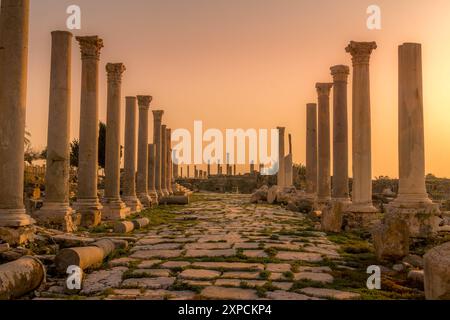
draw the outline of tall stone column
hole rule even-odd
[[[377,48],[376,42],[357,42],[351,41],[345,50],[352,55],[353,69],[353,84],[352,119],[353,125],[352,140],[353,146],[352,150],[353,164],[352,204],[348,210],[355,213],[374,213],[378,210],[373,206],[372,199],[372,178],[371,155],[371,116],[370,93],[370,83],[369,68],[370,56],[372,51]]]
[[[318,158],[318,149],[317,145],[318,141],[317,134],[317,104],[311,103],[307,105],[307,112],[306,153],[306,192],[309,197],[315,199],[317,195],[318,171],[317,173]]]
[[[165,197],[169,196],[169,193],[167,189],[167,139],[166,130],[167,126],[162,124],[161,129],[161,188],[163,196]]]
[[[103,218],[107,220],[119,220],[123,219],[131,213],[130,208],[125,205],[120,196],[120,154],[121,142],[120,138],[121,134],[121,93],[122,75],[126,68],[121,62],[115,64],[109,63],[106,65],[107,77],[107,114],[105,162],[105,195],[103,201]]]
[[[283,127],[278,127],[279,135],[279,150],[278,159],[279,165],[277,177],[277,184],[280,188],[285,186],[285,128]],[[251,168],[251,173],[253,173],[254,169],[253,167],[253,172]]]
[[[71,232],[76,230],[76,226],[72,218],[72,211],[69,201],[70,145],[71,94],[71,71],[72,33],[64,31],[53,31],[52,36],[51,69],[48,126],[47,147],[47,163],[45,183],[45,198],[43,206],[38,213],[38,219],[43,222],[62,229],[67,232]]]
[[[166,132],[166,187],[169,194],[169,195],[173,195],[172,184],[172,167],[173,169],[172,162],[172,158],[171,137],[171,129],[167,127]]]
[[[151,198],[153,204],[158,204],[158,195],[156,191],[155,184],[155,165],[156,151],[155,144],[149,144],[148,147],[148,193]]]
[[[439,221],[436,215],[439,211],[439,205],[433,204],[428,196],[425,183],[424,127],[423,110],[422,65],[422,58],[421,45],[414,43],[405,43],[399,47],[399,81],[398,113],[399,129],[398,135],[399,155],[399,189],[397,197],[388,207],[388,212],[397,213],[408,222],[411,236],[425,237],[430,235],[437,229]]]
[[[23,180],[24,172],[24,146],[28,56],[29,0],[2,0],[0,14],[0,142],[0,239],[12,244],[21,244],[32,238],[34,230],[31,226],[35,221],[25,211],[23,198],[24,186]]]
[[[138,161],[137,184],[137,195],[142,204],[149,209],[152,205],[152,200],[148,192],[148,135],[149,127],[148,123],[149,119],[149,109],[152,98],[151,96],[137,96],[139,109],[139,120],[138,143]]]
[[[341,202],[350,203],[348,177],[348,127],[347,104],[347,84],[350,71],[349,67],[344,65],[337,65],[330,68],[333,79],[333,173],[332,196],[333,199]]]
[[[164,195],[161,188],[162,182],[162,168],[161,170],[162,161],[161,163],[162,158],[161,151],[162,151],[161,147],[161,143],[162,135],[161,137],[162,129],[162,118],[165,111],[159,110],[154,110],[153,113],[154,122],[153,129],[154,130],[153,135],[153,142],[155,145],[156,150],[155,153],[156,157],[155,158],[155,186],[158,197],[161,199]],[[189,170],[188,173],[189,175]]]
[[[318,97],[318,184],[317,199],[319,203],[327,203],[331,198],[331,156],[330,133],[330,115],[329,98],[331,89],[333,85],[332,83],[317,83],[316,86]]]
[[[137,101],[136,97],[130,97],[126,97],[125,135],[124,158],[124,177],[123,196],[122,198],[125,203],[130,209],[132,213],[140,212],[142,209],[142,205],[136,195],[136,171],[137,149]]]
[[[208,160],[207,169],[207,175],[210,176],[211,174],[211,165],[210,160]]]
[[[293,186],[293,164],[292,145],[292,139],[291,134],[288,135],[289,147],[289,151],[287,156],[285,156],[285,183],[287,187]]]
[[[86,227],[98,225],[101,221],[101,212],[102,206],[99,201],[97,193],[98,167],[98,147],[99,125],[98,94],[98,68],[100,57],[100,52],[103,47],[103,41],[97,36],[89,36],[85,37],[76,37],[81,49],[82,66],[81,87],[80,122],[79,145],[78,188],[77,201],[74,206],[77,212],[81,214],[81,224]]]
[[[187,165],[187,178],[190,178],[190,167],[191,166]]]

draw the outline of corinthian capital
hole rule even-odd
[[[153,98],[151,97],[153,96],[147,96],[139,95],[138,97],[137,95],[138,103],[139,108],[143,108],[148,109]]]
[[[348,66],[342,65],[337,65],[330,68],[331,72],[331,74],[333,77],[334,82],[347,82],[348,80],[348,76],[350,72],[350,68]]]
[[[316,89],[319,96],[326,95],[324,96],[329,96],[330,94],[331,88],[333,87],[333,83],[316,83]]]
[[[99,60],[100,58],[100,54],[101,48],[103,48],[104,47],[103,42],[104,41],[97,36],[85,36],[83,37],[76,37],[76,39],[79,43],[81,51],[82,59],[94,59]]]
[[[160,123],[162,121],[162,117],[164,113],[164,111],[162,110],[153,110],[154,122]]]
[[[121,82],[123,73],[126,69],[126,68],[123,63],[108,63],[106,66],[107,75],[108,79],[108,82]]]
[[[377,46],[376,42],[359,42],[351,41],[349,45],[346,48],[346,52],[350,53],[352,56],[353,65],[369,64],[370,60],[370,56],[373,50],[374,50],[378,47]]]

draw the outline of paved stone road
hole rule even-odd
[[[359,293],[337,290],[332,287],[334,281],[332,268],[345,268],[341,263],[337,245],[328,240],[324,233],[315,231],[313,222],[300,214],[288,211],[278,206],[258,205],[249,204],[249,196],[237,195],[201,194],[188,207],[174,207],[171,218],[165,223],[133,235],[137,240],[125,255],[110,261],[101,269],[87,274],[83,283],[83,290],[75,296],[65,294],[62,285],[63,279],[50,281],[45,291],[40,292],[38,299],[46,298],[130,299],[285,299],[301,300],[324,299],[358,299]]]

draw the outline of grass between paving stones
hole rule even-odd
[[[198,294],[202,291],[203,287],[202,286],[198,286],[192,285],[186,282],[184,282],[180,280],[176,280],[168,289],[168,290],[173,291],[192,291]]]

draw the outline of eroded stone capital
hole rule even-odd
[[[144,108],[148,109],[153,98],[151,97],[153,96],[147,96],[139,95],[137,97],[139,108]]]
[[[107,75],[108,79],[108,82],[121,82],[122,80],[122,75],[126,68],[123,63],[108,63],[106,66]]]
[[[285,129],[287,128],[283,127],[277,127],[277,131],[278,130],[280,135],[284,135],[285,133]]]
[[[359,42],[351,41],[349,45],[346,48],[346,52],[350,53],[352,55],[352,59],[353,65],[369,64],[370,60],[370,56],[373,50],[377,49],[377,45],[376,42]]]
[[[348,77],[350,73],[350,69],[348,66],[344,65],[335,65],[337,66],[333,66],[329,69],[331,70],[331,74],[333,77],[334,82],[346,82],[348,81]]]
[[[319,96],[323,95],[328,96],[330,95],[331,88],[333,87],[333,83],[316,83],[316,89]]]
[[[153,111],[154,121],[156,122],[160,122],[162,121],[162,117],[164,113],[164,111],[162,110],[153,110],[152,113]]]
[[[99,60],[100,58],[100,52],[103,47],[104,47],[103,42],[104,41],[97,36],[87,36],[79,37],[81,36],[77,37],[76,38],[76,39],[79,43],[81,51],[82,59],[94,59]]]

